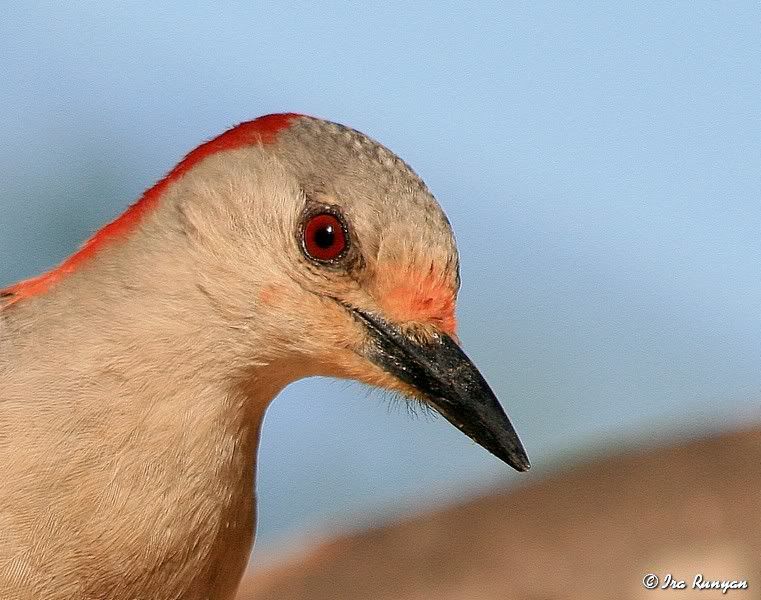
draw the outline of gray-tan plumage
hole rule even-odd
[[[454,308],[459,279],[456,247],[447,219],[420,179],[396,155],[354,130],[309,117],[282,113],[247,122],[196,149],[124,214],[54,271],[0,291],[0,597],[9,599],[222,600],[233,597],[253,542],[255,458],[261,422],[268,403],[288,383],[314,374],[350,378],[397,391],[431,405],[464,432],[521,471],[529,467],[526,455],[493,393],[454,341]]]

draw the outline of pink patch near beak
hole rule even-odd
[[[407,268],[397,269],[387,268],[379,273],[379,288],[378,300],[387,318],[398,323],[413,323],[432,325],[451,336],[456,337],[455,294],[451,286],[446,283],[444,279],[433,271],[417,271]]]

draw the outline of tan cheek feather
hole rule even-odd
[[[277,284],[267,284],[262,287],[258,294],[258,299],[261,304],[269,306],[280,304],[282,302],[287,291],[284,286]]]

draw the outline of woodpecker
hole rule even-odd
[[[456,341],[455,303],[459,284],[459,258],[449,221],[423,182],[398,156],[365,135],[342,125],[288,112],[269,115],[241,124],[198,147],[115,221],[107,225],[56,269],[0,291],[0,597],[5,599],[222,600],[233,598],[253,543],[255,515],[254,480],[259,433],[267,404],[291,381],[315,375],[352,379],[393,391],[434,408],[465,434],[520,471],[530,468],[526,453],[495,395]]]

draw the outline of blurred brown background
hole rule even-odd
[[[511,490],[501,490],[453,507],[353,535],[336,538],[296,554],[282,564],[250,575],[241,589],[239,600],[325,600],[342,598],[356,600],[572,600],[674,598],[761,598],[761,439],[761,426],[647,450],[628,451],[568,468]],[[692,590],[693,578],[702,573],[705,580],[747,580],[748,590]],[[686,590],[647,590],[642,583],[645,575],[653,573],[663,581],[667,573],[686,582]]]

